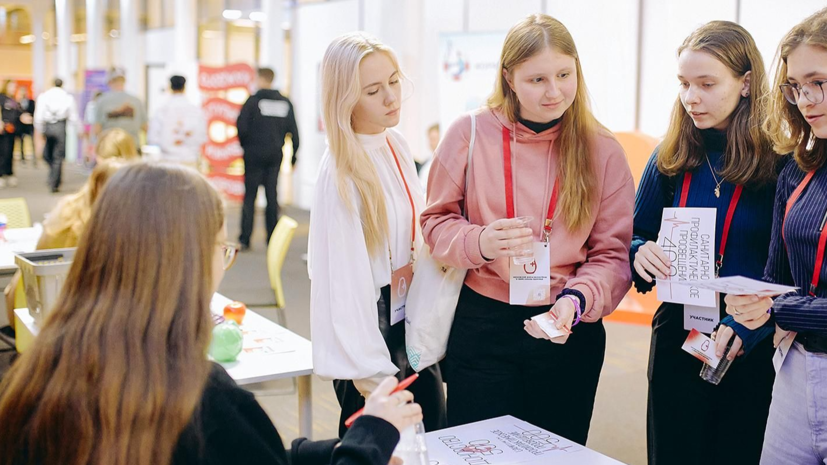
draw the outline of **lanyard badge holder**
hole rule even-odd
[[[542,306],[551,304],[550,281],[550,255],[549,240],[552,229],[552,223],[556,209],[559,187],[557,177],[553,187],[548,212],[542,226],[541,241],[533,241],[532,246],[534,260],[528,263],[517,263],[509,259],[510,268],[509,277],[509,304],[514,305]],[[515,218],[515,208],[513,182],[511,145],[510,147],[511,132],[504,126],[502,131],[503,149],[504,177],[507,218]]]
[[[416,212],[414,203],[411,192],[401,167],[398,157],[393,148],[389,140],[387,140],[388,146],[392,154],[404,186],[411,208],[411,243],[409,260],[407,264],[396,270],[393,264],[393,256],[389,245],[389,254],[392,273],[391,280],[391,288],[390,317],[391,325],[395,325],[405,319],[405,310],[407,298],[413,276],[413,269],[416,229]]]
[[[689,330],[695,329],[702,333],[712,333],[720,320],[720,297],[715,293],[715,307],[707,307],[684,304],[684,329]],[[722,266],[728,241],[728,237],[732,221],[743,190],[743,185],[737,185],[729,204],[721,237],[719,251],[715,261],[714,276],[719,278],[719,271]],[[679,206],[685,209],[692,177],[692,172],[686,172],[684,176]]]

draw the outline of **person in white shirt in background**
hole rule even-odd
[[[428,179],[433,160],[433,156],[440,141],[440,127],[438,123],[435,123],[428,128],[427,133],[430,152],[429,158],[417,167],[419,177],[423,190],[427,191],[427,187]]]
[[[62,88],[64,82],[58,78],[54,80],[54,87],[41,94],[37,99],[34,116],[34,129],[45,141],[43,156],[44,161],[50,165],[48,184],[53,193],[58,193],[61,184],[62,166],[65,155],[65,147],[67,128],[67,123],[76,128],[78,123],[78,116],[74,97]]]
[[[391,283],[393,271],[406,269],[423,244],[419,216],[425,204],[410,149],[403,136],[393,128],[399,124],[402,100],[402,75],[394,52],[376,39],[361,33],[351,33],[338,38],[329,45],[321,64],[323,115],[329,145],[322,159],[311,210],[308,269],[311,280],[311,324],[314,370],[322,379],[332,380],[341,409],[339,436],[345,433],[344,421],[365,404],[365,400],[385,376],[394,375],[401,380],[415,372],[408,361],[405,344],[405,323],[391,318]],[[423,411],[425,428],[429,431],[443,428],[446,424],[444,391],[439,367],[435,365],[421,370],[419,379],[409,387]]]
[[[150,121],[147,140],[150,145],[155,145],[160,148],[162,161],[173,162],[197,168],[200,158],[202,145],[207,141],[207,121],[200,107],[190,102],[185,95],[186,78],[177,75],[170,78],[171,96],[165,104],[158,110]]]

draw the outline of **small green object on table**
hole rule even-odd
[[[215,360],[219,362],[230,362],[235,361],[242,349],[243,343],[243,334],[241,329],[235,321],[227,320],[215,326],[212,333],[212,339],[209,348],[209,355]]]

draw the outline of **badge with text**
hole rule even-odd
[[[665,279],[657,279],[657,294],[659,301],[707,307],[716,306],[716,297],[715,292],[681,284],[686,281],[697,280],[710,280],[715,278],[715,250],[716,208],[665,208],[657,243],[672,262],[669,276]]]
[[[393,270],[391,282],[391,308],[390,317],[391,325],[395,325],[405,319],[405,314],[406,302],[413,275],[413,264],[409,263],[405,266],[394,271]]]
[[[687,305],[684,305],[684,330],[690,330],[695,329],[702,333],[711,334],[717,325],[720,319],[720,313],[719,306],[712,307],[708,307],[692,305]],[[720,302],[716,293],[716,303]]]
[[[690,333],[683,346],[682,349],[713,368],[717,367],[721,359],[715,353],[716,348],[715,341],[694,329]]]
[[[519,305],[538,306],[551,304],[550,287],[550,257],[549,242],[533,242],[534,261],[524,264],[516,264],[510,259],[509,301],[511,305]]]

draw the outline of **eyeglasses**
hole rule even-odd
[[[238,253],[240,249],[238,244],[230,243],[223,243],[219,245],[223,252],[223,268],[225,271],[231,268],[235,262]]]
[[[824,85],[827,81],[822,80],[820,81],[812,81],[799,86],[798,84],[783,84],[779,86],[782,93],[788,102],[794,105],[797,105],[802,95],[809,101],[814,104],[821,104],[824,100]]]

